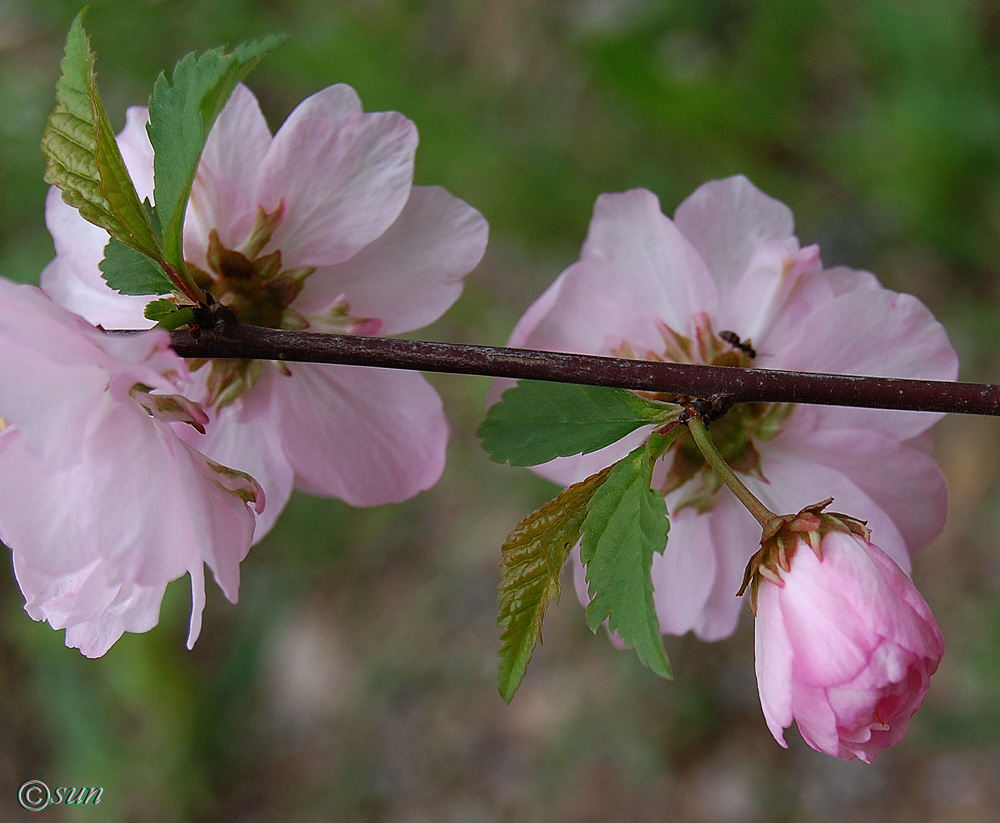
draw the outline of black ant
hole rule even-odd
[[[190,333],[197,341],[203,336],[210,338],[216,336],[226,339],[225,326],[238,323],[235,313],[228,307],[216,301],[210,292],[205,292],[206,299],[193,307],[194,321],[190,326]]]
[[[738,349],[746,354],[752,359],[756,358],[757,354],[756,350],[751,346],[749,342],[743,342],[735,332],[728,330],[723,330],[718,333],[718,337],[729,344],[734,348]]]

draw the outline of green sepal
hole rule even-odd
[[[582,528],[581,559],[585,566],[591,601],[586,610],[588,624],[594,632],[606,620],[610,630],[617,632],[623,643],[634,648],[640,660],[657,674],[667,678],[673,677],[664,648],[655,611],[650,571],[654,553],[662,553],[665,548],[669,526],[664,496],[650,488],[653,466],[657,457],[665,449],[664,437],[655,433],[648,440],[614,465],[606,479],[592,496]]]
[[[274,36],[242,44],[229,54],[218,48],[198,56],[190,53],[177,64],[170,79],[162,72],[157,79],[149,103],[149,122],[147,129],[154,153],[154,170],[155,198],[162,225],[163,255],[168,264],[190,280],[183,254],[183,222],[187,204],[200,159],[211,128],[234,88],[256,65],[263,56],[285,40],[285,36]]]
[[[47,159],[45,181],[60,188],[64,200],[79,211],[82,217],[105,230],[122,243],[151,257],[160,258],[159,242],[127,171],[96,87],[95,57],[83,26],[81,12],[71,24],[56,90],[56,106],[48,119],[42,138],[42,150]]]
[[[662,424],[676,417],[680,410],[678,406],[647,400],[632,392],[614,388],[534,381],[522,381],[502,394],[501,401],[491,407],[477,433],[484,449],[494,461],[519,466],[539,465],[557,457],[592,452],[617,441],[639,427],[653,423]]]
[[[542,641],[541,628],[546,608],[553,598],[558,600],[561,590],[559,579],[561,571],[573,546],[578,542],[590,499],[612,470],[608,468],[570,486],[554,499],[526,518],[510,532],[502,547],[501,576],[499,587],[498,626],[503,629],[498,657],[498,686],[502,698],[509,704],[522,680],[536,644]]]
[[[170,293],[175,286],[159,264],[144,254],[112,238],[107,245],[100,267],[103,276],[108,285],[122,294],[131,295],[153,295]]]

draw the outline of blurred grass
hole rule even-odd
[[[665,684],[588,632],[572,594],[548,614],[545,639],[512,706],[504,707],[495,690],[495,590],[499,546],[507,530],[552,492],[542,480],[488,463],[474,440],[487,384],[483,378],[435,377],[455,426],[449,466],[437,488],[406,504],[367,511],[298,496],[278,527],[245,561],[238,607],[211,590],[203,634],[193,653],[183,649],[189,597],[183,582],[170,587],[159,628],[144,636],[126,636],[98,663],[63,648],[61,635],[27,618],[11,575],[0,584],[0,696],[0,810],[15,820],[15,788],[26,779],[106,788],[100,809],[46,809],[49,820],[166,821],[375,820],[398,821],[828,821],[993,821],[1000,804],[1000,575],[996,536],[1000,527],[1000,430],[994,420],[948,418],[939,428],[938,452],[951,487],[952,509],[946,533],[917,559],[916,578],[944,627],[950,650],[906,742],[867,767],[815,755],[790,731],[788,753],[772,742],[757,705],[749,621],[728,641],[708,646],[687,638],[667,640],[677,679]],[[491,249],[454,310],[422,335],[431,338],[502,344],[522,311],[578,253],[596,194],[643,185],[659,193],[667,213],[704,180],[741,172],[794,209],[802,242],[820,242],[825,262],[874,270],[887,286],[919,295],[948,326],[968,379],[1000,381],[997,248],[1000,234],[1000,11],[984,2],[931,0],[723,2],[445,0],[161,0],[94,0],[87,17],[106,106],[118,126],[128,105],[144,103],[156,74],[188,52],[284,30],[295,38],[263,63],[250,81],[275,127],[302,97],[336,81],[353,84],[369,110],[398,109],[420,128],[417,182],[441,184],[482,210],[491,223]],[[0,0],[0,273],[32,283],[53,253],[43,222],[44,183],[38,141],[52,98],[65,31],[81,4],[64,0]]]

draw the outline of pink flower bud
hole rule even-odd
[[[786,570],[774,565],[757,579],[755,649],[759,692],[766,723],[777,741],[785,747],[784,730],[795,720],[805,742],[816,750],[850,761],[856,757],[869,764],[884,749],[902,740],[911,718],[922,703],[944,651],[944,638],[929,608],[909,578],[886,553],[858,534],[832,529],[810,545],[809,534],[800,535]]]

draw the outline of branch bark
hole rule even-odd
[[[760,369],[668,363],[535,350],[281,330],[225,322],[212,331],[202,331],[197,339],[186,329],[171,332],[172,346],[182,357],[257,359],[340,364],[587,384],[685,395],[710,400],[719,405],[756,401],[781,402],[1000,416],[1000,385],[878,377],[791,372]]]

